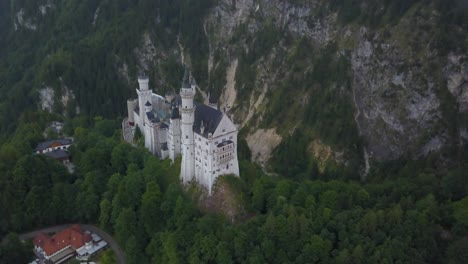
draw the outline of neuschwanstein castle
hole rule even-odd
[[[218,176],[228,174],[240,175],[237,154],[237,128],[226,114],[218,110],[216,102],[210,100],[208,105],[194,103],[194,97],[196,93],[196,84],[190,73],[186,70],[183,78],[182,85],[179,95],[168,94],[164,97],[154,93],[149,87],[149,79],[145,76],[138,77],[139,89],[135,89],[139,99],[127,100],[128,116],[123,122],[124,139],[132,141],[135,126],[138,126],[144,136],[145,147],[162,159],[169,158],[173,161],[182,154],[181,171],[180,177],[184,183],[195,181],[207,188],[210,195],[215,181]]]

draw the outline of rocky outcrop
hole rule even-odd
[[[37,24],[33,22],[33,19],[25,16],[25,13],[23,9],[20,9],[16,15],[16,18],[14,22],[14,26],[15,30],[17,30],[21,27],[34,31],[37,30]]]
[[[143,70],[147,72],[148,71],[150,66],[155,64],[154,63],[157,56],[157,50],[150,38],[149,34],[144,34],[143,36],[141,45],[134,50],[135,56],[138,60],[138,64],[142,69]]]
[[[235,1],[223,0],[214,8],[207,18],[206,26],[211,49],[220,49],[232,61],[237,61],[235,49],[241,48],[249,53],[250,49],[246,39],[255,37],[264,22],[272,22],[281,34],[310,40],[318,51],[333,42],[338,45],[337,55],[345,56],[350,62],[352,94],[348,95],[355,107],[355,118],[358,129],[365,142],[363,151],[369,159],[382,161],[398,159],[403,156],[420,157],[439,150],[447,146],[449,140],[442,110],[442,103],[439,97],[441,89],[448,89],[456,99],[460,112],[466,112],[468,108],[468,71],[466,55],[449,53],[446,62],[441,62],[438,52],[431,43],[433,37],[427,30],[428,25],[436,27],[438,13],[427,7],[410,9],[397,24],[379,30],[340,24],[337,19],[337,13],[327,10],[320,1],[311,1],[245,0]],[[241,127],[248,127],[250,132],[247,138],[255,160],[262,163],[266,162],[271,154],[271,144],[266,143],[268,151],[261,150],[260,144],[254,142],[261,139],[260,134],[264,135],[267,131],[258,127],[259,123],[269,102],[268,93],[275,89],[274,83],[280,83],[285,75],[272,73],[285,66],[286,71],[291,65],[279,65],[277,60],[270,59],[277,53],[282,57],[286,57],[288,52],[280,40],[270,53],[263,58],[257,58],[256,80],[246,102],[241,102],[247,107],[237,110],[234,114],[241,123]],[[233,91],[239,93],[237,84],[230,81],[224,90],[223,97],[232,100]],[[427,65],[435,65],[441,69],[436,75],[432,72],[438,70]],[[232,80],[232,71],[227,71],[228,80]],[[442,77],[447,87],[439,86]],[[321,54],[310,54],[312,59]],[[464,128],[460,128],[459,135],[463,134]],[[211,61],[211,65],[215,65],[217,61]],[[242,27],[244,31],[237,32]]]
[[[444,70],[444,72],[447,78],[447,87],[451,94],[456,98],[459,108],[460,112],[468,112],[468,56],[465,54],[463,55],[451,53],[448,56],[448,62]]]
[[[52,87],[45,87],[41,89],[40,88],[39,93],[40,105],[41,109],[46,111],[51,112],[53,111],[54,103],[54,91]]]
[[[447,114],[447,96],[456,103],[459,116],[468,113],[468,60],[466,54],[458,49],[442,53],[437,46],[440,39],[435,37],[440,15],[430,4],[417,3],[390,23],[371,25],[359,21],[343,22],[340,16],[339,7],[331,7],[329,1],[275,0],[220,0],[207,12],[203,22],[204,33],[208,40],[209,53],[198,56],[207,59],[208,78],[199,83],[212,84],[214,78],[221,87],[219,95],[220,108],[228,113],[245,133],[255,161],[264,164],[269,160],[274,150],[285,138],[293,136],[295,130],[306,122],[305,111],[312,102],[322,103],[316,100],[318,91],[331,90],[329,98],[323,98],[324,104],[338,97],[349,100],[349,112],[354,111],[354,120],[362,140],[358,147],[352,146],[354,152],[362,156],[362,165],[368,170],[372,160],[385,161],[406,157],[417,158],[440,150],[452,143],[455,133],[459,144],[466,144],[468,137],[466,125],[457,123],[455,132],[449,130]],[[173,89],[175,84],[172,65],[180,63],[192,65],[191,50],[183,47],[177,28],[166,28],[155,30],[148,28],[131,52],[135,60],[115,56],[115,67],[121,80],[133,90],[135,83],[133,71],[146,71],[154,80],[154,88]],[[327,151],[311,152],[318,160],[341,159],[341,164],[346,164],[347,151],[345,147],[331,144],[313,132],[315,124],[311,121],[308,126],[308,142],[320,142]],[[19,6],[13,15],[15,28],[36,29],[41,17],[57,9],[48,1],[44,0],[36,5],[36,17],[28,15]],[[339,58],[345,61],[346,81],[339,83],[328,76],[323,77],[329,83],[323,84],[316,80],[304,83],[316,69],[330,65]],[[57,103],[67,104],[74,96],[63,92],[61,96],[54,96],[52,87],[40,90],[41,108],[53,110],[54,97]],[[87,22],[99,27],[101,16],[105,10],[97,7]],[[285,118],[280,121],[268,112],[275,103]],[[158,41],[161,37],[154,34],[166,34],[164,39],[174,41],[172,46]],[[292,89],[288,82],[296,80],[293,94],[283,90]],[[199,87],[200,94],[208,94],[209,87]],[[306,49],[295,58],[295,49]],[[246,72],[253,73],[246,78],[241,78]],[[160,23],[160,19],[156,16],[153,23]],[[325,153],[344,153],[336,156]]]
[[[435,92],[433,83],[430,78],[421,74],[420,70],[409,66],[399,50],[389,44],[377,44],[363,39],[351,55],[351,62],[353,73],[353,91],[355,95],[355,102],[360,114],[356,121],[361,134],[366,138],[370,157],[379,160],[389,160],[396,159],[412,150],[410,149],[417,143],[420,136],[427,131],[433,131],[441,118],[440,108],[440,102]],[[407,70],[399,70],[404,67]]]
[[[269,129],[258,129],[253,133],[248,135],[246,139],[248,145],[252,152],[252,157],[253,161],[257,162],[261,165],[265,165],[270,158],[273,150],[281,143],[282,137],[275,132],[277,131],[273,128]]]

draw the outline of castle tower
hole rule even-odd
[[[134,126],[135,122],[134,113],[134,111],[138,104],[138,100],[136,99],[128,99],[127,102],[128,118],[128,122],[130,126]]]
[[[181,132],[180,117],[179,110],[178,108],[174,106],[172,110],[169,127],[168,136],[168,140],[167,140],[169,151],[169,158],[173,161],[175,160],[177,156],[181,153]]]
[[[180,95],[182,99],[182,104],[179,109],[180,109],[181,119],[181,150],[182,154],[181,173],[181,178],[184,184],[194,179],[195,172],[194,139],[193,129],[195,110],[194,106],[195,86],[191,84],[189,76],[189,72],[186,68],[182,83],[182,87],[180,91]]]
[[[147,102],[151,102],[152,89],[151,91],[149,88],[149,78],[145,75],[140,75],[142,76],[138,77],[139,89],[136,90],[138,95],[138,99],[139,113],[140,119],[138,124],[140,127],[140,129],[143,128],[144,119],[145,113],[145,105]]]

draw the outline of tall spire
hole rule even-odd
[[[182,83],[182,88],[191,88],[190,79],[190,71],[189,71],[187,66],[185,66],[185,71]]]

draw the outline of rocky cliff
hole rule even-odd
[[[273,121],[261,122],[270,109],[271,101],[278,89],[285,89],[281,82],[292,81],[288,76],[298,63],[301,67],[298,72],[305,74],[317,67],[324,67],[333,60],[342,57],[347,61],[349,79],[341,83],[332,79],[332,85],[322,85],[317,89],[331,89],[336,97],[343,97],[352,102],[356,128],[363,141],[361,155],[379,161],[393,160],[404,157],[418,158],[441,150],[453,144],[466,145],[467,85],[466,50],[463,46],[467,44],[466,20],[465,28],[452,24],[449,30],[457,34],[460,41],[444,51],[445,40],[441,39],[440,30],[445,30],[440,24],[443,16],[436,6],[417,3],[410,5],[396,17],[377,25],[354,20],[343,22],[341,11],[334,9],[323,1],[221,1],[213,8],[205,21],[211,48],[210,53],[221,52],[228,61],[226,76],[232,76],[232,70],[238,70],[239,53],[257,53],[250,68],[256,72],[255,79],[247,89],[228,80],[222,97],[234,102],[232,107],[236,119],[248,132],[247,140],[254,153],[263,153],[259,156],[252,156],[261,161],[267,159],[271,151],[265,151],[268,147],[275,148],[281,139],[291,135],[291,131],[305,117],[295,112],[285,118],[291,121],[278,124]],[[297,97],[289,103],[287,98],[282,98],[281,111],[285,111],[308,102],[308,97],[314,96],[313,87],[305,87],[295,93],[282,93]],[[266,27],[277,35],[274,43],[263,53],[255,48]],[[304,52],[298,61],[287,60],[294,55],[296,45],[290,42],[308,41],[310,50]],[[315,59],[326,52],[329,45],[337,45],[327,61]],[[383,3],[378,9],[383,17],[390,16]],[[262,144],[258,144],[260,131],[271,131],[263,134]],[[248,94],[232,100],[241,91]],[[344,146],[334,145],[333,150],[338,151]],[[270,129],[279,131],[280,135],[273,134]],[[365,10],[365,2],[358,8]],[[307,64],[300,65],[306,58]]]
[[[123,84],[131,91],[135,87],[134,76],[139,69],[149,71],[155,84],[162,93],[177,88],[177,80],[170,70],[179,70],[182,63],[188,63],[201,76],[195,76],[202,91],[215,93],[219,99],[219,107],[234,118],[253,153],[252,158],[265,166],[278,150],[297,152],[297,157],[306,156],[305,163],[312,159],[330,161],[346,166],[355,166],[364,175],[372,161],[386,161],[409,157],[414,159],[451,149],[460,149],[468,143],[468,89],[466,1],[453,1],[449,8],[438,1],[396,1],[389,3],[376,1],[220,0],[208,4],[191,30],[199,29],[200,51],[190,45],[191,39],[183,31],[183,23],[176,28],[164,18],[162,7],[154,7],[150,21],[140,33],[129,57],[114,56],[114,70]],[[56,10],[53,2],[45,1],[39,7],[36,17],[28,17],[21,7],[16,10],[13,26],[16,32],[21,27],[34,32],[40,27],[40,18]],[[87,23],[99,28],[102,6],[96,5]],[[314,142],[320,142],[320,149],[328,149],[326,157],[319,157],[323,151],[316,151]],[[291,137],[302,141],[303,148],[292,147]],[[66,84],[73,90],[74,84]],[[284,158],[275,162],[287,162]]]

